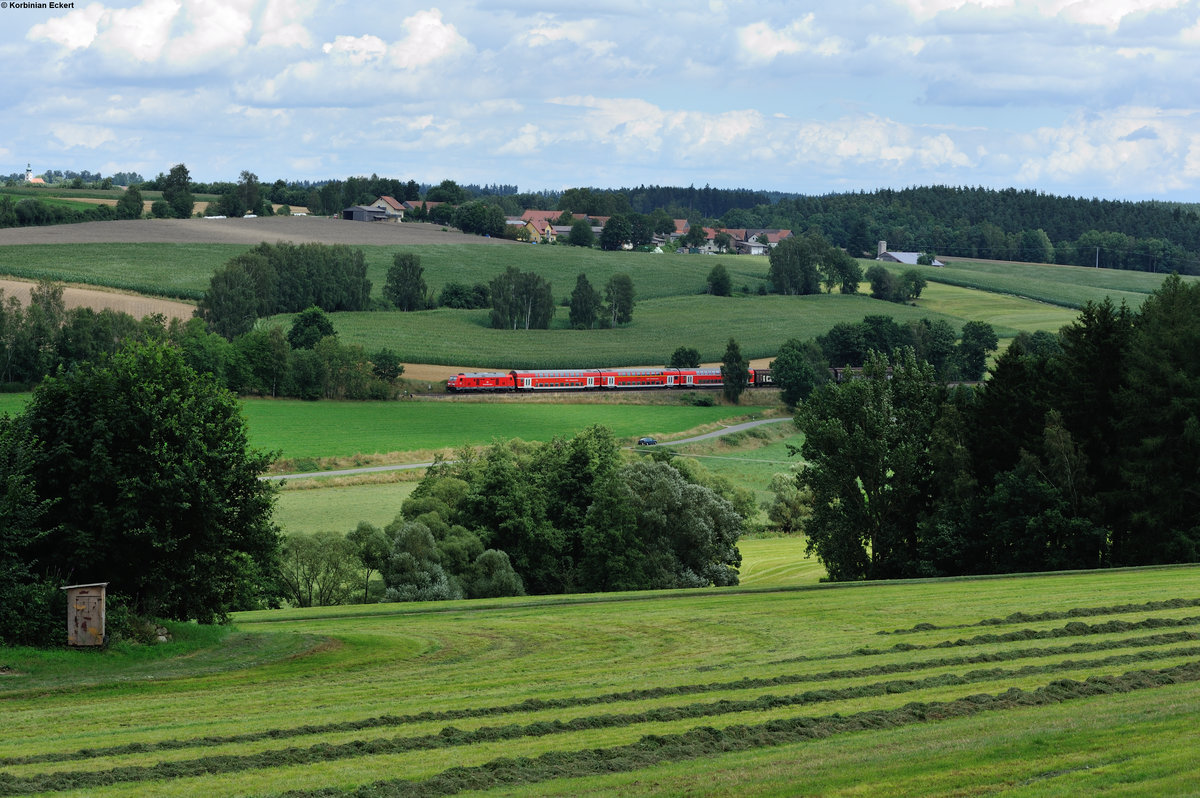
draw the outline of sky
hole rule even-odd
[[[375,174],[426,183],[516,184],[523,190],[652,185],[735,187],[812,194],[938,184],[1032,189],[1069,196],[1200,202],[1200,0],[894,0],[822,2],[755,0],[590,0],[567,9],[546,2],[239,0],[114,0],[67,3],[70,9],[30,8],[8,1],[0,12],[0,174],[50,169],[155,175],[184,162],[195,181],[235,180],[244,169],[269,182]]]

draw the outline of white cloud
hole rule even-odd
[[[846,46],[845,40],[820,30],[814,25],[815,15],[810,13],[782,28],[775,28],[763,20],[737,29],[737,36],[741,57],[746,61],[754,63],[768,62],[779,56],[793,55],[810,52],[825,57],[840,54]]]
[[[72,52],[94,49],[111,63],[164,64],[177,71],[198,67],[209,69],[225,55],[234,60],[245,45],[253,24],[252,14],[257,0],[144,0],[136,5],[126,8],[111,8],[95,3],[31,27],[26,37],[33,41],[50,41]]]
[[[191,28],[187,33],[172,40],[168,53],[169,60],[176,64],[188,66],[203,64],[208,59],[224,52],[235,53],[246,44],[247,36],[253,28],[253,20],[250,13],[254,0],[188,0],[186,17],[191,21]]]
[[[525,46],[532,47],[540,47],[562,42],[568,42],[581,45],[589,41],[597,28],[595,20],[581,20],[566,22],[551,20],[544,17],[533,26],[523,31],[518,38],[519,42]]]
[[[441,13],[437,8],[417,13],[405,19],[403,24],[409,33],[404,39],[394,43],[390,49],[390,58],[395,65],[402,69],[415,69],[427,66],[441,59],[469,49],[468,43],[458,32],[454,25],[443,22]]]
[[[704,162],[708,169],[736,174],[768,163],[774,172],[786,168],[830,170],[894,170],[904,168],[948,172],[974,165],[947,131],[912,126],[874,115],[856,115],[832,121],[803,121],[777,116],[767,116],[753,109],[709,113],[665,109],[637,99],[598,98],[591,96],[569,96],[551,100],[558,105],[583,109],[581,114],[551,130],[544,126],[526,125],[505,147],[505,152],[523,153],[535,148],[571,141],[614,149],[637,162],[653,158],[683,165]]]
[[[898,0],[917,20],[927,20],[945,12],[970,8],[993,12],[1003,11],[1013,15],[1032,15],[1052,19],[1058,19],[1077,24],[1102,27],[1115,31],[1126,17],[1147,12],[1166,10],[1187,6],[1188,0]]]
[[[378,37],[369,34],[357,37],[338,35],[333,42],[324,44],[322,50],[339,61],[344,61],[356,66],[360,66],[369,61],[375,61],[380,59],[386,54],[388,49],[386,43]]]
[[[1197,160],[1200,149],[1200,135],[1194,132],[1200,111],[1164,112],[1158,109],[1130,107],[1093,114],[1077,114],[1060,126],[1039,128],[1027,137],[1025,143],[1030,152],[1021,165],[1018,177],[1024,183],[1035,184],[1051,181],[1065,183],[1101,174],[1109,187],[1134,192],[1179,190],[1200,175]]]
[[[36,24],[27,32],[27,38],[33,41],[46,40],[53,42],[69,50],[85,48],[91,45],[96,37],[100,20],[106,13],[106,9],[98,3],[92,3],[83,8],[71,11],[63,16],[52,18],[43,23]]]
[[[66,147],[94,149],[117,139],[116,134],[113,129],[91,125],[63,123],[50,125],[50,133]]]
[[[497,148],[496,154],[506,156],[537,156],[548,143],[538,126],[531,123],[526,123],[520,127],[515,136]]]
[[[297,47],[308,48],[312,46],[312,37],[304,23],[316,9],[316,0],[268,0],[258,21],[259,36],[258,47]]]
[[[127,56],[138,62],[149,63],[159,60],[170,37],[171,28],[183,5],[177,0],[144,0],[143,4],[127,9],[107,10],[96,44],[110,55]]]

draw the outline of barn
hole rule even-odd
[[[343,210],[341,215],[343,220],[362,221],[370,222],[386,220],[387,216],[385,211],[375,207],[357,206],[351,206]]]

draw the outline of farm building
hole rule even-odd
[[[387,220],[387,213],[375,207],[357,206],[352,206],[342,211],[342,219],[356,221],[366,221],[370,222]]]
[[[880,254],[876,259],[880,261],[905,264],[910,265],[918,265],[918,259],[925,253],[915,252],[893,251],[887,251]],[[937,266],[944,266],[945,264],[934,257],[930,265]]]
[[[388,221],[399,222],[403,221],[405,210],[404,204],[389,196],[384,195],[379,197],[369,206],[378,210],[383,211]]]
[[[884,262],[900,263],[910,265],[918,265],[918,259],[925,253],[904,251],[892,251],[888,250],[886,241],[878,241],[877,255],[876,260]],[[937,266],[944,266],[944,263],[934,258],[930,265]]]

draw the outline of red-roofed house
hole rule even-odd
[[[526,221],[555,220],[561,215],[561,211],[535,209],[526,209],[520,217]]]

